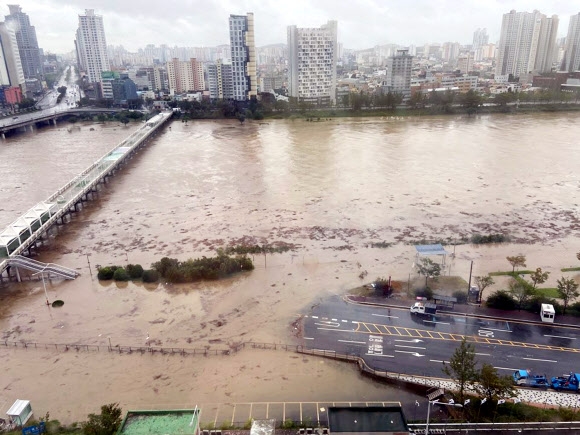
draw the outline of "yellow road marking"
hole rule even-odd
[[[555,350],[576,353],[580,353],[580,349],[546,345],[541,344],[529,343],[475,336],[471,336],[442,332],[400,327],[389,326],[371,323],[359,322],[356,332],[374,334],[378,334],[372,331],[369,325],[377,331],[380,335],[393,336],[430,338],[434,340],[457,341],[461,341],[464,337],[469,342],[506,346],[519,347],[531,347],[542,350]],[[368,332],[360,330],[360,324],[364,326]],[[435,334],[438,334],[440,338],[436,338]]]

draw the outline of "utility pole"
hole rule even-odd
[[[471,261],[470,270],[469,279],[468,290],[467,288],[468,293],[468,295],[471,288],[472,272],[473,264],[473,260]]]

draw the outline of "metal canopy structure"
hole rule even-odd
[[[448,253],[441,244],[431,244],[427,245],[415,245],[416,253],[416,261],[418,261],[419,257],[438,256],[442,256],[441,265],[445,266],[446,261],[446,257]]]
[[[424,256],[443,255],[447,255],[448,253],[441,244],[432,244],[428,245],[414,245],[417,252],[417,255]]]
[[[3,230],[0,234],[0,256],[8,256],[46,222],[56,211],[56,204],[48,202],[40,202]]]

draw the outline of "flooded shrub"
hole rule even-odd
[[[138,279],[142,278],[144,271],[143,267],[139,264],[133,265],[134,264],[130,264],[125,267],[128,274],[131,279]]]
[[[510,242],[509,236],[502,234],[488,234],[490,235],[473,234],[470,239],[471,244],[480,244],[499,243]]]
[[[113,278],[116,281],[129,281],[130,278],[127,272],[124,268],[120,267],[114,271]]]
[[[98,269],[98,276],[97,276],[99,280],[109,280],[113,279],[113,276],[115,271],[116,270],[111,267],[103,267]]]
[[[467,291],[457,290],[452,293],[452,296],[456,298],[457,299],[457,303],[461,304],[465,304],[467,301]]]
[[[159,274],[156,270],[148,269],[150,270],[145,270],[142,275],[142,278],[143,282],[149,283],[153,283],[159,281]]]
[[[433,291],[429,288],[422,288],[420,289],[415,289],[414,292],[415,296],[418,297],[424,297],[428,299],[429,300],[433,298]]]
[[[159,275],[169,282],[176,283],[192,282],[202,280],[214,280],[228,276],[241,271],[253,270],[254,266],[250,258],[243,256],[231,257],[221,252],[215,257],[205,257],[179,262],[178,260],[165,257],[160,261],[152,264],[152,268],[159,272]]]
[[[515,310],[517,307],[517,303],[507,291],[503,290],[498,290],[491,295],[486,301],[486,306],[490,308],[495,308],[505,310]]]

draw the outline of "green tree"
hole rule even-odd
[[[474,346],[466,341],[465,336],[460,345],[453,354],[450,359],[449,364],[443,363],[442,371],[457,383],[459,398],[459,403],[464,404],[465,390],[471,389],[478,378],[477,368],[476,370],[475,350]]]
[[[481,395],[485,397],[489,400],[494,400],[503,399],[516,396],[511,376],[500,376],[497,370],[492,364],[484,363],[477,374],[477,383],[474,384],[474,389]]]
[[[512,279],[509,284],[509,292],[516,302],[519,311],[523,307],[528,300],[534,295],[534,289],[532,285],[526,281],[519,279]]]
[[[65,86],[60,86],[62,87],[58,87],[57,90],[61,95],[65,95],[67,91],[67,87]]]
[[[548,279],[549,273],[550,272],[543,272],[541,268],[537,268],[536,270],[530,277],[533,283],[533,288],[535,289],[538,284],[542,284]]]
[[[428,279],[429,277],[433,278],[437,278],[441,273],[441,266],[437,263],[434,262],[430,259],[426,257],[423,257],[417,262],[418,272],[420,275],[424,275],[426,279],[425,287],[427,288]]]
[[[512,273],[515,272],[515,268],[518,267],[526,267],[526,258],[525,256],[520,254],[521,255],[514,256],[510,256],[506,257],[507,261],[512,265]]]
[[[494,284],[494,281],[492,277],[488,275],[489,276],[475,276],[474,279],[479,291],[478,296],[478,301],[481,301],[483,292],[486,288]]]
[[[580,294],[578,291],[579,284],[574,281],[574,279],[562,277],[560,280],[557,280],[557,289],[560,296],[564,303],[563,309],[563,313],[565,314],[569,301],[573,299],[578,297]]]
[[[118,403],[112,403],[101,406],[101,412],[99,415],[95,414],[89,414],[87,422],[83,423],[82,428],[84,435],[114,435],[118,430],[122,421],[121,415],[122,411]]]
[[[460,100],[461,105],[465,108],[470,116],[478,111],[483,101],[482,97],[479,93],[472,89],[469,90],[469,91],[461,95]]]
[[[425,94],[419,91],[417,91],[410,96],[409,103],[410,107],[415,108],[413,109],[419,108],[423,108],[426,99]]]

